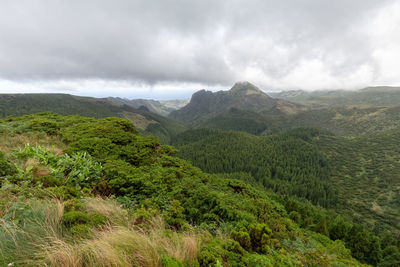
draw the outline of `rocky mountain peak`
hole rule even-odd
[[[250,92],[263,93],[260,89],[251,83],[247,81],[242,81],[235,83],[233,87],[230,90],[230,92],[234,93],[237,92],[242,92],[246,93]]]

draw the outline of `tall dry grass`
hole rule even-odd
[[[63,154],[63,149],[65,149],[65,144],[61,143],[61,138],[57,136],[53,136],[45,135],[38,133],[24,134],[14,135],[10,135],[6,133],[0,133],[0,150],[5,151],[8,155],[12,150],[19,149],[24,149],[25,145],[29,143],[33,146],[39,146],[37,145],[43,146],[47,149],[51,150],[57,155]]]
[[[62,225],[61,225],[64,206],[60,201],[41,201],[35,200],[25,204],[29,206],[22,205],[8,214],[13,216],[7,220],[3,219],[0,220],[0,266],[6,266],[10,263],[16,263],[20,265],[35,265],[36,260],[40,259],[37,254],[40,247],[46,244],[50,241],[62,238]]]
[[[0,238],[0,246],[10,246],[6,252],[10,255],[0,263],[14,262],[22,265],[45,266],[70,266],[74,267],[89,266],[145,266],[152,267],[161,266],[162,255],[167,255],[189,265],[196,261],[202,237],[201,233],[191,230],[179,233],[166,229],[163,219],[159,217],[152,218],[144,228],[134,224],[134,219],[114,201],[95,198],[86,200],[85,205],[86,210],[100,213],[107,217],[109,223],[101,228],[94,229],[91,238],[74,240],[63,231],[62,226],[63,203],[55,201],[42,218],[24,229],[11,224],[6,227],[0,227],[0,237],[7,236],[8,243],[6,245]],[[43,229],[39,232],[38,228]]]

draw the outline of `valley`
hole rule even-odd
[[[172,101],[165,103],[150,100],[104,99],[55,94],[0,95],[0,112],[4,118],[0,121],[2,160],[0,207],[4,218],[16,223],[12,231],[23,231],[18,222],[34,227],[35,223],[22,214],[11,213],[15,205],[25,205],[26,212],[35,212],[37,205],[53,205],[47,197],[51,195],[62,199],[65,211],[57,223],[66,235],[78,242],[98,242],[91,234],[102,235],[104,230],[91,219],[69,219],[70,213],[76,212],[89,218],[94,212],[89,206],[98,201],[95,197],[106,197],[104,205],[112,207],[122,214],[128,211],[134,215],[123,218],[125,222],[139,223],[139,227],[149,227],[159,215],[168,229],[175,231],[179,241],[190,232],[198,250],[191,258],[176,257],[168,252],[159,255],[160,259],[204,266],[211,263],[226,262],[239,266],[246,264],[250,266],[258,262],[265,264],[301,264],[343,266],[362,266],[355,262],[382,266],[392,266],[399,256],[400,224],[400,151],[397,145],[400,137],[400,107],[384,97],[373,103],[370,89],[349,93],[342,92],[312,93],[291,92],[273,95],[283,99],[273,98],[248,82],[239,82],[227,91],[212,92],[203,90],[195,93],[190,101]],[[118,225],[116,216],[99,210],[95,213],[113,227]],[[0,242],[0,246],[22,262],[27,256],[16,254],[20,248]],[[132,243],[140,236],[127,224],[122,224],[123,229],[133,236]],[[0,237],[10,242],[9,230],[0,227]],[[68,170],[57,172],[63,160],[70,160]],[[53,260],[35,251],[41,255],[36,262],[47,263]],[[114,256],[119,257],[130,248],[120,248]],[[256,236],[254,227],[259,227],[265,239]],[[227,236],[219,238],[215,231],[228,231]],[[156,228],[159,238],[170,239],[162,234],[162,228]],[[77,156],[85,166],[73,165]],[[386,89],[393,93],[390,98],[395,98],[400,91]],[[207,231],[208,238],[196,231]],[[10,204],[5,200],[11,197],[16,199]],[[74,252],[77,258],[88,255]],[[88,248],[87,253],[95,253],[92,247]],[[300,249],[299,245],[308,246],[307,250]],[[62,241],[54,236],[47,236],[51,239]],[[140,258],[129,258],[134,262]],[[86,176],[79,175],[84,170]]]

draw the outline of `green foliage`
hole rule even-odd
[[[299,204],[296,211],[301,215],[299,225],[288,218],[290,210],[286,211],[283,200],[277,195],[268,193],[263,189],[254,187],[242,181],[205,173],[188,162],[173,156],[175,149],[161,145],[153,138],[140,136],[129,122],[120,118],[98,120],[78,117],[63,117],[52,114],[37,116],[43,119],[51,119],[57,122],[60,128],[58,133],[66,145],[68,154],[58,155],[40,146],[27,146],[15,153],[14,164],[21,166],[29,159],[35,159],[39,165],[48,169],[51,176],[61,180],[61,185],[49,182],[50,187],[45,189],[39,181],[35,168],[20,168],[21,172],[6,181],[1,188],[16,195],[41,198],[50,196],[68,200],[64,214],[58,212],[57,231],[62,236],[67,236],[68,244],[94,242],[100,237],[92,232],[102,230],[104,224],[121,225],[131,213],[135,219],[125,223],[130,231],[140,226],[141,244],[153,236],[156,225],[153,218],[157,216],[165,218],[166,226],[162,224],[160,232],[169,239],[161,242],[169,244],[176,250],[176,235],[185,237],[188,247],[194,247],[198,239],[191,239],[191,233],[202,232],[200,251],[190,250],[201,266],[215,265],[232,266],[253,266],[249,263],[270,263],[274,266],[293,266],[297,265],[322,266],[334,261],[350,261],[352,266],[358,263],[326,236],[312,232],[319,219],[326,217],[317,212],[304,213]],[[117,216],[112,215],[117,206],[108,207],[98,198],[92,208],[82,208],[83,196],[98,192],[119,200],[126,209]],[[303,139],[313,139],[314,132],[300,137],[283,136],[281,140],[287,142],[287,157],[292,152],[289,148],[294,140],[303,146],[310,158],[311,165],[320,159]],[[24,203],[12,205],[7,214],[13,214],[13,219],[24,227],[33,209]],[[12,249],[5,250],[8,255],[0,263],[11,262],[12,258],[30,260],[37,254],[31,247],[26,253],[17,257]],[[371,262],[376,259],[369,255],[356,253],[358,246],[350,242],[348,247],[355,247],[353,254]],[[22,125],[33,117],[14,119],[5,126]],[[373,234],[368,234],[370,238],[361,244],[369,251],[374,247]],[[5,237],[6,242],[0,244],[11,244],[11,236],[0,230],[0,237]],[[287,166],[293,174],[302,163]],[[170,257],[164,264],[181,264]],[[123,232],[117,236],[123,243],[127,233]],[[221,237],[221,233],[232,233],[232,237]],[[110,232],[119,231],[120,227],[111,227]],[[38,239],[39,248],[43,246],[43,239]],[[312,224],[303,223],[309,218],[313,220]],[[124,246],[138,248],[128,242]],[[313,206],[308,203],[305,208],[311,210]],[[28,126],[21,131],[33,131]],[[27,246],[23,238],[17,240]],[[292,157],[300,161],[300,155]],[[322,166],[317,172],[324,172]],[[166,249],[158,253],[165,254]],[[308,174],[313,174],[310,167]],[[46,234],[43,238],[49,240]]]
[[[42,131],[46,133],[51,135],[55,135],[58,131],[59,130],[59,126],[57,122],[55,121],[50,120],[46,120],[36,119],[31,122],[30,127],[33,131]]]
[[[20,159],[34,158],[38,160],[40,164],[50,167],[51,174],[64,184],[68,184],[77,185],[81,187],[92,188],[99,179],[102,172],[102,167],[100,164],[93,160],[91,156],[84,152],[79,152],[75,153],[70,156],[67,154],[58,156],[43,147],[37,146],[38,147],[33,147],[28,144],[21,150],[14,151],[15,156]],[[54,181],[46,181],[49,182],[58,184]]]
[[[239,232],[233,231],[231,234],[234,240],[235,240],[239,243],[242,248],[249,251],[252,247],[251,240],[249,233],[245,230],[247,229],[245,229],[238,231]]]
[[[7,158],[4,153],[5,152],[0,151],[0,176],[4,176],[11,175],[15,174],[16,170],[14,166]]]
[[[173,143],[180,151],[178,155],[188,160],[206,172],[217,173],[232,173],[243,172],[251,174],[255,181],[267,188],[281,194],[295,195],[309,199],[314,203],[324,206],[333,206],[337,201],[337,193],[327,181],[331,171],[331,167],[323,154],[311,143],[312,139],[320,134],[319,130],[309,129],[300,129],[286,133],[271,136],[261,137],[238,132],[226,132],[204,129],[186,131],[179,135]]]
[[[185,222],[184,209],[181,204],[179,200],[172,200],[165,215],[165,220],[168,225],[173,228],[177,230],[181,230],[187,226],[187,223]]]
[[[167,255],[163,255],[161,259],[161,263],[162,267],[185,267],[185,265],[181,262],[178,260],[171,257]]]
[[[230,241],[225,243],[219,239],[215,239],[208,243],[203,246],[198,257],[198,260],[201,266],[217,266],[223,262],[229,262],[229,266],[246,266],[246,260],[244,256],[243,257],[244,252],[237,243]]]
[[[65,225],[70,227],[77,224],[87,224],[89,221],[89,217],[86,213],[79,211],[72,211],[64,213],[63,218],[63,222]]]
[[[378,232],[382,232],[389,229],[395,233],[400,233],[400,197],[400,180],[397,178],[400,171],[400,149],[396,142],[400,137],[400,130],[392,130],[377,134],[348,138],[329,136],[323,136],[313,141],[320,151],[324,153],[331,166],[336,166],[332,168],[331,177],[331,184],[337,189],[339,200],[336,208],[339,213],[351,216],[358,222],[367,224],[368,228]]]
[[[249,224],[248,229],[244,228],[237,232],[233,230],[232,235],[233,239],[237,241],[245,250],[249,251],[253,251],[262,253],[266,251],[268,245],[272,244],[271,239],[272,230],[265,224]]]

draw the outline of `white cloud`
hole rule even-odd
[[[399,85],[400,69],[395,67],[400,58],[400,2],[393,0],[340,0],[334,1],[316,0],[282,1],[266,0],[211,0],[195,1],[173,0],[157,1],[123,0],[118,1],[104,0],[65,1],[57,0],[19,1],[3,0],[0,14],[0,92],[69,92],[99,96],[113,95],[117,96],[162,98],[169,97],[187,97],[195,90],[202,88],[211,89],[227,88],[238,80],[248,80],[267,90],[274,90],[298,88],[309,90],[328,88],[350,89],[374,84]]]

